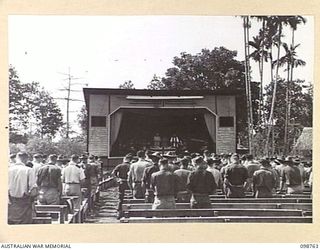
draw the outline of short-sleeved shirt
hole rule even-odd
[[[302,184],[301,172],[300,172],[299,168],[292,166],[285,166],[282,170],[280,175],[282,179],[283,183],[284,181],[288,187],[293,186],[297,186]]]
[[[198,169],[190,173],[187,184],[187,188],[193,193],[200,194],[209,194],[207,195],[214,193],[217,187],[213,176],[211,173],[204,169]]]
[[[63,169],[62,174],[62,181],[67,184],[80,184],[81,180],[84,180],[85,178],[84,170],[76,165],[75,163],[70,162],[68,166]]]
[[[229,184],[237,186],[239,185],[243,185],[246,181],[248,177],[248,171],[245,167],[240,164],[231,163],[226,169],[225,172],[225,179],[226,179],[231,183]]]
[[[153,166],[145,168],[143,175],[143,177],[142,181],[147,189],[150,189],[151,187],[151,178],[152,174],[158,172],[160,170],[158,166],[159,165],[153,165]]]
[[[152,163],[149,162],[145,160],[139,160],[139,161],[132,164],[131,164],[128,176],[130,182],[142,182],[142,179],[145,168],[152,166]]]
[[[58,188],[61,180],[61,169],[55,165],[51,164],[48,164],[43,166],[38,170],[37,181],[37,185],[40,187],[47,187]]]
[[[128,176],[128,173],[130,168],[130,164],[126,162],[124,162],[116,166],[114,170],[113,169],[113,174],[117,177],[124,180],[127,180]]]
[[[178,191],[178,177],[173,173],[169,170],[161,170],[151,175],[151,186],[155,192],[155,195],[159,197],[160,196],[176,196],[176,195]]]
[[[260,168],[260,167],[259,163],[252,161],[250,161],[250,163],[249,161],[245,167],[247,168],[248,172],[248,178],[252,178],[255,171],[259,170]]]
[[[21,198],[27,195],[28,195],[29,190],[34,186],[36,181],[35,178],[33,169],[30,168],[26,166],[22,163],[18,163],[14,164],[9,167],[8,178],[8,183],[9,195],[16,198]]]
[[[98,165],[96,163],[92,162],[88,162],[85,167],[84,173],[85,172],[86,179],[89,179],[94,177],[98,177]]]
[[[265,169],[266,168],[261,168],[261,169],[254,172],[253,177],[253,183],[255,187],[260,188],[265,188],[271,192],[274,187],[275,187],[276,181],[275,177],[271,170]]]
[[[175,173],[178,177],[179,183],[178,187],[179,191],[186,191],[187,189],[187,183],[189,175],[192,172],[186,169],[179,169],[174,172],[174,175]]]
[[[221,186],[222,180],[222,176],[219,170],[218,170],[214,168],[208,167],[207,170],[208,172],[209,170],[210,174],[211,172],[215,180],[217,187]]]

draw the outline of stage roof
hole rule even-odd
[[[119,95],[142,96],[196,96],[220,95],[222,95],[235,96],[240,93],[233,90],[224,89],[214,90],[189,90],[191,89],[183,90],[159,90],[137,89],[125,89],[105,88],[83,88],[84,95],[86,103],[87,105],[88,98],[90,94],[95,95]]]

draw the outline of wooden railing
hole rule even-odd
[[[62,196],[60,205],[34,205],[36,216],[33,217],[33,224],[59,224],[80,223],[84,223],[88,215],[89,211],[93,210],[93,207],[96,201],[98,201],[100,195],[100,191],[105,189],[112,185],[114,178],[107,178],[99,182],[95,192],[90,193],[88,197],[83,198],[82,202],[79,209],[75,209],[74,205],[79,198],[78,196]],[[87,192],[86,188],[82,188],[82,196]]]

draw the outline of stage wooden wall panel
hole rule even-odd
[[[221,153],[232,153],[236,151],[236,103],[235,96],[217,96],[217,113],[219,117],[222,116],[232,116],[234,119],[234,127],[221,127],[219,126],[219,122],[218,120],[217,129],[217,134],[216,153],[220,154]]]
[[[109,107],[109,95],[90,95],[89,104],[89,133],[88,144],[89,142],[88,149],[89,153],[100,156],[107,156],[108,150],[108,124],[107,119]],[[106,127],[92,127],[91,120],[91,116],[105,116],[106,122]]]

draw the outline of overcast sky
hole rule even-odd
[[[131,80],[137,88],[145,88],[154,75],[163,76],[168,68],[173,66],[171,60],[182,52],[194,54],[198,53],[204,48],[211,49],[221,46],[238,51],[237,60],[244,60],[244,51],[242,21],[240,17],[226,16],[222,17],[204,16],[9,16],[9,61],[17,70],[21,81],[26,82],[37,81],[48,90],[55,97],[65,97],[66,92],[57,90],[66,86],[67,82],[63,73],[67,73],[70,66],[71,75],[78,79],[72,82],[86,84],[90,87],[99,88],[116,88],[125,81]],[[306,24],[299,26],[295,36],[296,43],[302,43],[297,52],[299,57],[307,62],[306,66],[295,70],[295,76],[313,83],[313,49],[314,29],[313,18],[308,15]],[[73,123],[77,114],[83,102],[73,102],[70,109],[75,112],[70,115]],[[250,36],[256,35],[260,25],[253,22]],[[252,62],[254,80],[259,81],[257,66]],[[72,98],[83,99],[82,91],[72,93]],[[283,31],[288,35],[283,39],[290,43],[291,35],[289,29]],[[62,111],[65,113],[66,101],[58,101]],[[80,90],[84,85],[75,85],[73,89]],[[266,82],[270,79],[267,71],[265,77]]]

